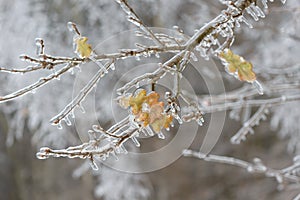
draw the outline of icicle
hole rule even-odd
[[[225,38],[229,36],[228,35],[225,30],[221,29],[217,32],[219,32],[221,36]]]
[[[281,183],[279,184],[283,183],[283,177],[279,174],[275,176],[276,179],[278,183]]]
[[[183,124],[183,122],[181,118],[180,118],[178,114],[175,114],[173,115],[178,122],[179,124]]]
[[[236,27],[240,27],[240,22],[237,20],[235,21]]]
[[[240,120],[240,116],[239,115],[240,109],[233,109],[233,110],[229,112],[229,118],[231,119],[235,119],[233,120],[239,121]]]
[[[285,4],[286,2],[286,0],[281,0],[282,4]]]
[[[258,21],[259,19],[255,12],[253,11],[252,7],[247,7],[246,9],[247,13],[251,15],[255,21]]]
[[[121,145],[119,146],[120,150],[119,148],[120,153],[122,153],[127,154],[128,152],[126,148],[125,149],[124,145]]]
[[[198,60],[197,56],[192,52],[190,52],[190,57],[191,57],[193,61],[197,62]]]
[[[125,149],[124,145],[121,145],[122,150],[124,154],[127,154],[128,152],[126,148]]]
[[[204,121],[203,117],[201,117],[196,120],[199,125],[199,126],[203,126]]]
[[[231,38],[232,36],[233,38],[234,33],[231,27],[227,27],[226,29],[227,33],[227,36]]]
[[[247,169],[248,172],[252,173],[254,170],[255,169],[251,166],[248,166]]]
[[[115,148],[115,153],[119,154],[122,153],[120,148],[118,147]]]
[[[60,121],[57,125],[57,128],[61,130],[63,128],[61,124],[61,123]]]
[[[244,16],[243,16],[239,17],[239,19],[240,21],[245,23],[249,28],[253,28],[253,25],[250,23],[248,21]]]
[[[97,165],[93,159],[90,160],[90,165],[92,169],[96,171],[99,170],[98,166]]]
[[[78,105],[81,112],[84,113],[85,113],[85,110],[81,103]]]
[[[174,127],[175,126],[173,120],[170,124],[171,127]]]
[[[265,121],[267,119],[266,115],[263,114],[261,117],[261,119]]]
[[[265,9],[267,9],[267,7],[268,9],[267,0],[261,0],[262,3]]]
[[[35,40],[37,48],[36,53],[38,55],[43,55],[44,53],[44,44],[43,39],[40,38],[36,38]]]
[[[68,116],[65,116],[64,120],[68,126],[72,126],[70,125],[72,124]]]
[[[165,135],[161,132],[160,132],[158,133],[157,134],[158,138],[161,139],[165,139]]]
[[[114,158],[117,162],[119,160],[118,156],[117,156],[115,151],[112,151],[111,154]]]
[[[293,162],[296,163],[300,163],[300,155],[296,155],[293,159]]]
[[[102,156],[101,157],[102,161],[104,161],[108,158],[106,157],[108,156],[104,155]]]
[[[154,132],[152,130],[148,125],[147,127],[146,125],[145,130],[148,134],[150,136],[154,136]]]
[[[70,117],[73,119],[75,119],[75,116],[74,111],[73,109],[70,113]]]
[[[207,58],[206,50],[200,45],[199,44],[196,48],[197,51],[199,51],[201,56],[205,58],[206,56]]]
[[[256,80],[252,82],[252,84],[257,90],[260,95],[263,95],[264,94],[264,90],[261,84]]]
[[[216,45],[216,38],[212,35],[211,34],[207,37],[209,37],[209,41],[210,40],[212,45]]]
[[[136,138],[137,137],[131,137],[131,139],[136,146],[139,147],[140,147],[140,143],[139,142]]]
[[[91,140],[95,140],[96,138],[96,134],[93,130],[89,130],[88,133],[90,141]]]
[[[263,11],[257,6],[253,5],[251,8],[255,11],[258,16],[262,18],[265,18],[265,15]]]
[[[254,131],[253,128],[249,127],[249,130],[248,130],[251,135],[254,135]],[[246,139],[246,138],[245,137],[245,139]]]
[[[113,72],[115,69],[115,64],[113,63],[110,65],[110,68]]]
[[[135,56],[135,58],[138,62],[139,61],[141,60],[140,56]]]
[[[147,52],[143,52],[143,55],[146,59],[149,55]]]
[[[72,69],[69,69],[69,72],[72,74],[70,75],[74,75],[74,68],[70,68]]]

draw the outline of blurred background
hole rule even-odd
[[[252,175],[239,168],[211,163],[191,158],[182,157],[170,165],[160,170],[143,174],[134,174],[119,172],[104,166],[97,172],[92,171],[82,160],[58,159],[38,160],[35,155],[40,146],[48,146],[52,148],[64,148],[81,143],[84,138],[83,134],[94,124],[93,118],[86,115],[78,122],[83,130],[65,126],[61,131],[50,125],[49,120],[61,110],[72,98],[74,81],[80,81],[73,75],[67,74],[59,81],[54,81],[33,94],[0,105],[0,199],[15,200],[63,199],[67,200],[92,199],[115,200],[126,199],[130,200],[139,199],[171,200],[192,199],[211,200],[220,199],[224,200],[241,199],[245,200],[258,199],[291,199],[300,192],[299,188],[283,191],[277,191],[277,181],[260,175]],[[19,55],[24,54],[35,55],[35,38],[44,38],[46,46],[46,53],[51,55],[74,56],[72,45],[72,36],[69,32],[66,25],[68,21],[76,22],[84,36],[89,36],[89,44],[97,44],[123,31],[134,28],[126,19],[125,15],[116,2],[109,0],[90,0],[86,1],[74,0],[14,0],[8,1],[0,0],[0,66],[15,68],[24,68],[27,64],[19,60]],[[300,41],[300,1],[290,0],[283,7],[279,1],[271,4],[265,19],[253,23],[254,28],[250,29],[244,25],[236,31],[237,37],[233,47],[235,52],[251,61],[255,71],[262,73],[261,80],[268,80],[275,77],[267,75],[275,69],[296,68],[290,75],[299,85],[300,69],[299,65]],[[265,121],[255,128],[255,135],[249,136],[247,140],[239,145],[231,145],[230,138],[242,127],[242,122],[233,117],[234,111],[229,111],[221,137],[213,150],[214,154],[231,156],[250,161],[255,157],[261,158],[267,166],[277,169],[290,165],[293,157],[299,153],[300,125],[300,102],[296,101],[271,108],[271,113]],[[143,0],[129,2],[148,26],[172,29],[174,25],[179,26],[190,37],[195,30],[218,15],[224,7],[219,1],[191,0]],[[22,76],[11,74],[0,73],[0,94],[4,95],[36,81],[48,72],[38,72]],[[101,100],[101,94],[98,99],[98,119],[106,126],[110,126],[110,111],[104,106],[107,100]],[[108,95],[111,91],[110,81],[115,81],[130,67],[115,71],[113,76],[104,80],[100,88],[107,89],[102,92]],[[242,87],[243,83],[224,73],[224,83],[227,91]],[[207,125],[199,129],[191,148],[197,150],[203,140]],[[143,150],[164,144],[159,140],[152,140],[148,144],[146,139],[141,141]],[[197,94],[204,94],[208,91],[201,80],[193,80],[197,86]],[[279,82],[286,81],[286,76],[279,74],[276,78]],[[216,61],[221,72],[225,72],[222,65]],[[123,39],[119,43],[123,48],[127,38]],[[192,78],[193,73],[187,71],[185,76]],[[82,69],[83,79],[89,79]],[[172,136],[168,136],[165,142],[170,140]],[[299,93],[299,89],[293,92]],[[208,114],[205,118],[210,119]]]

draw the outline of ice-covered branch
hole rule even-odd
[[[264,105],[277,105],[285,103],[291,101],[296,101],[300,100],[300,94],[299,96],[300,86],[298,83],[289,83],[275,84],[266,82],[262,85],[265,85],[265,93],[269,98],[260,98],[255,89],[251,88],[248,84],[243,87],[226,93],[227,94],[211,95],[204,95],[197,97],[201,109],[205,113],[209,113],[234,109],[237,109],[245,107],[258,107]],[[184,91],[185,95],[195,99],[196,97],[192,97],[191,95]]]
[[[115,60],[124,58],[135,57],[139,57],[155,53],[155,54],[171,52],[171,53],[175,53],[185,49],[185,46],[177,45],[167,45],[163,47],[155,46],[148,46],[138,49],[124,49],[117,53],[105,54],[97,54],[93,57],[97,60],[114,59],[116,59]]]
[[[123,144],[130,139],[139,147],[139,144],[136,137],[140,128],[134,128],[130,126],[130,122],[128,117],[114,125],[106,131],[98,125],[94,125],[89,132],[90,140],[87,142],[77,146],[69,147],[66,149],[57,150],[53,150],[47,147],[42,147],[36,156],[40,159],[46,159],[50,157],[62,157],[75,158],[88,159],[91,161],[91,165],[95,170],[99,169],[93,159],[100,159],[105,160],[110,154],[114,155],[127,152]],[[126,130],[123,129],[126,128]]]
[[[60,126],[61,120],[65,120],[67,124],[67,125],[71,125],[71,121],[68,119],[68,115],[73,111],[76,106],[79,106],[82,110],[82,102],[86,97],[92,90],[96,85],[98,82],[106,73],[111,67],[114,62],[114,60],[111,60],[106,63],[103,68],[100,68],[96,74],[94,76],[81,90],[78,94],[62,111],[56,116],[51,119],[51,122],[52,124]]]
[[[184,150],[183,155],[187,157],[191,157],[210,162],[225,164],[234,166],[239,167],[244,169],[248,172],[252,174],[262,174],[266,176],[266,177],[270,177],[275,178],[278,183],[278,189],[281,190],[288,185],[300,185],[300,178],[299,174],[300,166],[300,161],[299,156],[296,156],[292,165],[285,168],[279,170],[267,167],[259,158],[254,158],[253,163],[231,157],[215,155],[210,154],[206,155],[196,151],[190,150]]]
[[[165,46],[164,43],[161,42],[157,36],[156,38],[156,36],[148,26],[146,26],[140,18],[133,9],[128,3],[127,0],[116,0],[120,5],[123,10],[127,15],[127,18],[129,22],[130,22],[142,30],[145,34],[150,36],[150,37],[157,45],[161,46]]]
[[[201,28],[182,46],[186,47],[183,49],[169,60],[162,64],[159,69],[152,73],[135,78],[134,80],[128,83],[123,87],[119,89],[119,93],[123,93],[133,87],[140,82],[144,80],[149,79],[153,82],[160,79],[165,73],[161,70],[172,72],[176,71],[176,66],[181,64],[185,67],[189,62],[192,56],[186,56],[191,52],[195,50],[201,53],[199,54],[206,59],[209,59],[209,51],[213,55],[219,57],[219,53],[225,49],[230,47],[234,41],[234,30],[236,26],[240,26],[240,22],[243,22],[252,27],[249,23],[244,16],[244,13],[247,12],[257,21],[259,17],[263,18],[264,16],[263,12],[256,4],[256,0],[245,1],[241,0],[234,3],[228,0],[228,5],[227,9],[222,11],[221,14],[216,17]],[[131,11],[125,4],[126,11],[129,15]],[[257,87],[261,87],[260,86],[257,81],[255,81]],[[186,68],[181,66],[180,72]],[[221,38],[225,38],[225,41],[221,42]],[[118,1],[122,3],[121,4],[128,1]],[[266,6],[266,1],[264,1],[264,5]]]
[[[243,127],[232,137],[230,141],[234,144],[239,144],[241,141],[246,140],[246,136],[250,133],[250,134],[254,134],[253,126],[259,125],[260,120],[265,120],[266,118],[266,113],[267,115],[269,113],[268,106],[267,104],[261,106],[259,108],[253,116],[247,121],[243,123]]]
[[[78,64],[71,63],[69,64],[68,64],[56,72],[46,77],[42,78],[41,78],[36,82],[35,83],[17,91],[12,93],[5,96],[0,97],[0,101],[3,102],[11,100],[24,95],[30,92],[33,92],[42,86],[48,83],[52,80],[56,78],[59,78],[61,75],[75,67]]]
[[[294,200],[300,200],[300,194],[296,195],[293,199]]]

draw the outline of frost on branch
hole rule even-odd
[[[243,123],[243,127],[231,138],[231,143],[235,144],[239,144],[241,141],[246,140],[246,136],[250,133],[250,134],[254,134],[253,126],[258,126],[260,122],[260,120],[266,120],[266,114],[270,113],[267,105],[262,105],[257,111],[250,119]]]
[[[295,156],[292,164],[289,166],[282,169],[274,169],[267,166],[263,163],[261,159],[257,158],[254,158],[252,163],[246,161],[231,157],[215,155],[207,154],[209,155],[202,154],[201,152],[197,152],[192,150],[184,150],[183,155],[187,157],[191,157],[195,158],[209,162],[219,163],[239,167],[244,169],[248,172],[252,174],[262,174],[267,177],[275,178],[278,184],[278,190],[282,190],[287,187],[299,186],[300,180],[300,176],[299,172],[300,168],[300,161],[299,156]]]

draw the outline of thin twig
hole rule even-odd
[[[71,64],[67,64],[66,66],[59,70],[55,73],[52,74],[47,77],[41,78],[36,82],[33,84],[21,89],[17,91],[2,97],[0,97],[0,101],[3,102],[20,97],[28,93],[29,92],[33,91],[42,86],[48,83],[52,80],[59,77],[60,76],[71,69],[78,65],[79,64],[69,63]]]
[[[112,61],[107,62],[103,68],[99,69],[99,70],[94,76],[85,86],[71,102],[57,115],[50,120],[51,123],[55,125],[58,125],[61,121],[63,119],[73,111],[76,106],[82,106],[80,105],[85,98],[91,91],[93,88],[101,78],[102,77],[106,74],[104,69],[106,69],[108,71],[111,65],[113,64],[114,60],[110,60]]]
[[[192,157],[209,162],[219,163],[224,164],[235,166],[245,169],[250,173],[253,174],[263,174],[267,177],[271,177],[275,178],[279,185],[278,189],[283,189],[285,183],[286,184],[299,184],[300,182],[300,177],[296,175],[295,175],[293,170],[278,170],[270,168],[264,165],[262,161],[258,158],[253,159],[253,163],[248,162],[246,161],[231,157],[208,154],[208,155],[196,151],[190,150],[184,150],[183,155],[187,157]],[[300,164],[299,162],[295,162],[289,167],[284,169],[298,169],[300,168]]]

